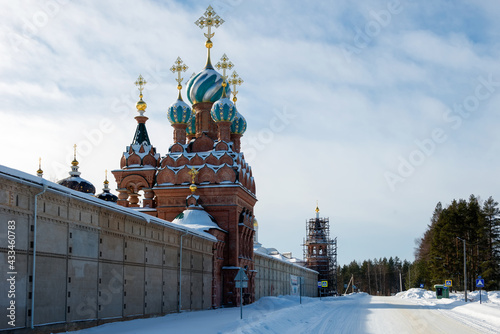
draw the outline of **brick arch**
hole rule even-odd
[[[169,166],[173,166],[175,163],[174,159],[172,159],[168,154],[161,162],[161,167]]]
[[[226,152],[221,158],[220,156],[219,163],[220,164],[224,164],[224,163],[229,165],[233,165],[233,160]]]
[[[233,168],[232,168],[227,165],[225,165],[219,169],[216,175],[216,182],[219,183],[224,181],[228,181],[235,182],[236,178],[236,174]]]
[[[183,155],[184,156],[179,157],[174,163],[175,168],[176,167],[180,167],[189,164],[189,159]]]
[[[167,168],[164,169],[159,171],[157,175],[157,184],[170,183],[175,184],[175,179],[176,177],[175,172]]]
[[[204,164],[204,160],[199,155],[195,154],[189,161],[189,164],[192,165],[200,165]]]
[[[210,168],[206,166],[205,166],[198,170],[199,171],[198,178],[198,183],[207,182],[214,183],[216,176],[213,170]]]
[[[151,155],[147,155],[143,158],[142,165],[147,165],[155,167],[157,167],[158,163],[158,161]]]
[[[134,193],[136,193],[142,189],[145,188],[151,188],[152,185],[150,185],[144,176],[136,174],[132,174],[134,175],[129,175],[122,179],[120,183],[119,188],[125,188],[130,191]]]
[[[189,173],[190,169],[185,165],[177,174],[175,179],[175,183],[173,184],[181,184],[187,182],[187,183],[191,183],[191,176]]]
[[[134,153],[128,157],[127,162],[127,166],[136,165],[140,165],[141,163],[141,158],[135,153]]]
[[[220,165],[219,160],[212,154],[211,154],[205,159],[205,163],[213,165]]]

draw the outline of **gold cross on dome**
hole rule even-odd
[[[228,82],[229,82],[229,84],[233,86],[232,90],[233,96],[233,100],[234,104],[237,100],[236,94],[239,92],[236,90],[237,86],[241,85],[244,81],[240,78],[236,71],[233,71]]]
[[[76,160],[76,150],[77,146],[75,143],[73,147],[74,149],[74,160]]]
[[[176,73],[177,71],[178,77],[176,80],[178,83],[178,89],[181,90],[182,88],[181,82],[183,81],[183,78],[181,78],[181,72],[185,72],[188,68],[188,66],[184,64],[183,63],[182,59],[179,57],[178,57],[174,64],[170,69],[173,73]]]
[[[224,20],[217,15],[211,6],[208,6],[208,7],[204,14],[206,16],[202,16],[194,23],[202,29],[206,27],[208,28],[208,33],[204,33],[204,34],[207,39],[207,41],[211,41],[209,40],[215,35],[211,31],[212,26],[216,28],[218,28],[223,22],[224,24]]]
[[[142,92],[144,88],[145,84],[147,84],[147,81],[141,76],[143,75],[139,75],[138,79],[136,80],[135,85],[139,87],[138,89],[139,89],[141,97],[142,97]]]
[[[216,64],[217,69],[222,69],[223,73],[222,77],[225,82],[227,78],[226,74],[226,70],[231,70],[233,67],[234,66],[232,62],[229,61],[229,59],[226,54],[223,54],[222,58],[221,56],[221,61]]]
[[[197,175],[198,174],[199,174],[198,170],[196,170],[193,166],[190,171],[187,173],[191,175],[192,183],[193,184],[195,183],[195,179]]]

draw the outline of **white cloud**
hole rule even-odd
[[[446,202],[475,193],[485,198],[490,195],[499,198],[496,168],[500,162],[498,156],[498,87],[456,130],[442,118],[444,112],[474,93],[480,76],[500,81],[497,63],[500,48],[495,39],[499,26],[495,14],[500,6],[484,1],[475,12],[481,24],[470,26],[469,5],[459,2],[451,7],[439,1],[429,6],[401,0],[402,10],[348,60],[342,47],[353,45],[357,27],[362,29],[375,17],[370,12],[386,10],[389,2],[360,1],[318,2],[307,5],[302,1],[219,1],[212,3],[226,22],[215,31],[212,59],[215,63],[223,53],[227,53],[244,82],[238,96],[238,108],[250,124],[244,139],[259,140],[263,148],[246,147],[256,180],[259,201],[256,208],[262,243],[301,256],[306,219],[313,217],[317,199],[322,213],[332,219],[331,235],[339,237],[339,263],[389,255],[412,259],[415,238],[423,233],[437,201]],[[0,10],[5,13],[0,38],[0,110],[2,139],[13,144],[3,146],[3,165],[35,173],[40,155],[48,179],[66,178],[74,142],[85,152],[80,159],[82,176],[101,188],[104,171],[118,168],[121,154],[132,139],[136,124],[134,106],[139,96],[133,81],[141,74],[149,81],[144,92],[147,109],[149,136],[159,152],[164,154],[172,141],[172,131],[164,111],[176,99],[175,79],[169,69],[179,55],[189,67],[185,78],[204,67],[206,54],[202,31],[193,24],[209,3],[107,1],[103,3],[48,0],[2,3]],[[429,138],[436,127],[443,128],[448,139],[442,143],[392,192],[383,175],[388,171],[397,172],[400,157],[407,159],[419,147],[415,142]],[[271,128],[270,121],[278,111],[294,116],[279,130]],[[111,130],[98,134],[101,122],[108,119],[114,123]]]

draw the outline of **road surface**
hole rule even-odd
[[[240,319],[240,308],[231,308],[170,314],[162,317],[135,320],[108,324],[94,328],[82,330],[78,334],[106,334],[110,333],[133,334],[197,333],[210,334],[237,333],[244,334],[295,333],[299,334],[334,333],[362,334],[364,333],[403,334],[420,333],[426,334],[439,333],[465,334],[482,333],[500,333],[500,308],[498,303],[481,304],[475,303],[465,303],[459,300],[413,299],[403,299],[399,297],[375,297],[364,294],[354,294],[349,296],[322,298],[302,298],[302,305],[297,297],[265,297],[253,304],[243,307],[243,319]]]

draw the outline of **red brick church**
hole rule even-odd
[[[164,156],[160,155],[149,139],[146,124],[148,119],[145,115],[147,104],[143,100],[143,91],[146,81],[140,76],[136,83],[140,92],[140,99],[136,105],[139,115],[135,117],[138,124],[131,144],[127,147],[121,158],[120,169],[112,171],[118,186],[118,204],[127,207],[134,207],[155,217],[203,229],[216,237],[218,241],[214,247],[212,294],[212,307],[239,304],[239,289],[235,289],[234,278],[239,268],[243,268],[249,278],[248,288],[243,289],[244,304],[254,302],[254,281],[255,275],[253,255],[254,225],[255,185],[251,169],[240,150],[240,140],[247,127],[246,121],[236,108],[236,87],[242,83],[236,72],[228,73],[233,66],[226,55],[214,66],[223,73],[217,72],[212,63],[211,56],[213,29],[219,27],[224,21],[209,7],[205,13],[196,23],[201,28],[208,28],[208,32],[204,34],[206,38],[207,58],[205,67],[189,79],[186,86],[186,93],[189,104],[182,100],[182,73],[188,68],[179,57],[171,69],[177,76],[178,99],[168,108],[168,118],[174,128],[172,145]]]

